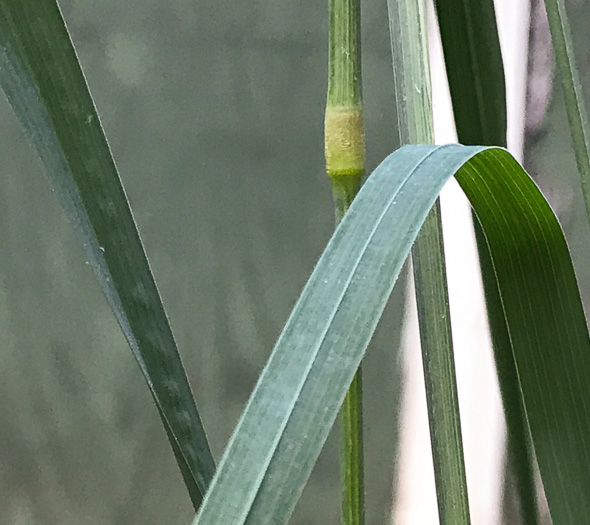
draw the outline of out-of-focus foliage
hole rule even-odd
[[[583,297],[587,305],[590,300],[590,268],[586,263],[588,256],[588,227],[580,187],[580,180],[571,143],[569,127],[564,105],[561,83],[558,77],[553,82],[553,92],[544,124],[532,135],[527,138],[525,154],[527,169],[533,174],[559,216],[567,235]],[[586,101],[590,100],[590,55],[588,51],[589,38],[586,21],[590,15],[590,2],[572,0],[567,2],[567,10],[571,27],[581,81]]]

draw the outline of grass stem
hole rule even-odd
[[[426,220],[412,250],[413,265],[430,431],[439,517],[441,525],[469,525],[470,521],[456,382],[443,242],[439,200],[437,200]],[[421,0],[388,0],[398,127],[401,144],[432,144],[434,139],[429,66],[424,4]]]
[[[336,225],[340,222],[360,188],[365,168],[365,149],[362,98],[360,38],[360,0],[330,0],[329,72],[328,91],[325,119],[325,145],[326,169],[332,183],[335,211]],[[341,413],[341,434],[342,524],[347,525],[364,525],[363,419],[362,412],[362,371],[359,367],[345,399]]]

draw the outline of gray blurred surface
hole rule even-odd
[[[281,328],[333,228],[331,189],[323,170],[323,123],[327,70],[327,2],[225,1],[128,2],[67,0],[60,2],[128,195],[217,459]],[[0,388],[0,524],[190,524],[191,505],[143,379],[41,170],[4,98],[0,98]],[[391,502],[391,476],[395,438],[395,401],[399,386],[397,346],[401,310],[398,292],[366,361],[367,487],[368,523],[384,524]],[[369,171],[394,147],[392,84],[385,2],[364,8],[364,68]],[[295,524],[339,523],[338,440],[331,437],[292,520]]]
[[[580,288],[587,312],[590,301],[590,267],[587,262],[590,255],[590,233],[582,196],[580,180],[571,143],[570,132],[564,102],[560,74],[556,70],[553,82],[553,91],[543,124],[533,133],[528,136],[525,147],[526,165],[527,169],[539,184],[559,218],[566,235],[572,256]],[[590,20],[590,3],[586,0],[568,0],[566,4],[572,32],[576,57],[587,108],[590,101],[590,34],[588,30],[588,20]]]

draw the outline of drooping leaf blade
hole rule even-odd
[[[60,11],[54,0],[23,2],[19,0],[0,0],[0,84],[21,124],[41,159],[54,189],[74,227],[80,242],[150,388],[194,505],[198,506],[212,476],[215,466],[187,378],[157,289],[123,189],[95,108]]]
[[[502,148],[450,146],[406,146],[387,158],[372,174],[332,238],[293,311],[224,454],[195,524],[277,524],[286,523],[323,445],[353,374],[365,351],[388,296],[424,220],[446,180],[455,174],[478,214],[493,259],[534,444],[554,524],[582,523],[590,510],[590,501],[584,496],[590,488],[590,455],[586,449],[590,426],[588,385],[590,380],[590,341],[569,253],[560,225],[539,190],[517,162]]]
[[[495,12],[493,0],[435,0],[436,9],[458,140],[462,145],[486,145],[506,146],[507,119],[505,77]],[[474,227],[480,263],[487,315],[506,424],[507,474],[514,479],[514,486],[523,522],[529,525],[538,524],[537,489],[534,477],[534,460],[507,328],[489,252],[479,224],[475,219]]]
[[[489,0],[436,0],[435,3],[440,30],[447,74],[458,136],[468,144],[478,144],[506,146],[506,98],[504,74],[493,1]]]

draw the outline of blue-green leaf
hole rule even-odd
[[[471,202],[484,232],[494,265],[529,424],[554,525],[583,523],[590,512],[590,458],[587,442],[590,431],[589,387],[590,381],[590,340],[566,241],[555,216],[537,187],[516,161],[502,148],[451,146],[406,146],[387,158],[369,178],[325,250],[290,317],[227,448],[194,525],[286,524],[329,432],[354,373],[361,360],[396,279],[425,218],[447,179],[455,175]]]

